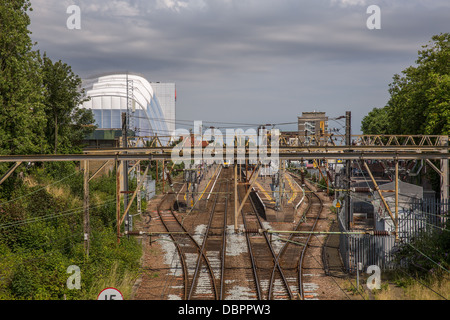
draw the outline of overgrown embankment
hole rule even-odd
[[[101,290],[110,286],[116,286],[126,297],[130,294],[134,279],[138,276],[141,248],[135,239],[123,237],[118,245],[116,235],[115,173],[90,180],[90,216],[91,238],[89,256],[85,255],[83,223],[83,173],[78,170],[73,163],[46,163],[44,168],[31,168],[5,181],[0,187],[0,299],[95,299]],[[68,278],[75,274],[67,273],[67,268],[72,265],[80,267],[80,289],[69,289],[68,281],[75,286],[77,281]]]

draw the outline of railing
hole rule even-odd
[[[369,265],[376,265],[382,270],[392,269],[398,266],[394,262],[395,257],[394,252],[394,248],[399,244],[395,242],[395,235],[346,234],[342,233],[340,236],[340,251],[345,270],[350,273],[356,272],[359,263],[361,263],[364,271]],[[443,202],[437,201],[433,199],[418,199],[412,206],[410,212],[401,219],[399,219],[399,243],[407,243],[413,238],[418,236],[422,233],[429,233],[445,227],[446,220],[448,217],[449,201]],[[345,216],[345,208],[346,204],[344,203],[338,213],[339,232],[347,232]]]

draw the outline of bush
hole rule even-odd
[[[61,166],[56,165],[33,169],[32,174],[27,176],[25,184],[21,179],[15,180],[16,188],[11,188],[2,194],[7,200],[0,200],[0,246],[0,299],[95,299],[102,285],[114,277],[122,285],[135,279],[138,273],[141,248],[134,238],[122,238],[120,244],[117,244],[115,220],[115,201],[107,201],[115,198],[115,176],[111,175],[92,180],[90,184],[90,205],[91,243],[89,257],[85,256],[83,235],[82,176],[73,165]],[[66,269],[71,265],[78,265],[81,271],[81,290],[67,289],[67,280],[70,276]]]
[[[450,246],[450,235],[448,231],[450,227],[450,220],[447,220],[446,226],[443,230],[439,229],[434,230],[434,232],[424,232],[417,237],[413,239],[408,243],[403,243],[398,249],[396,253],[396,261],[400,266],[405,265],[408,272],[414,275],[417,275],[422,278],[426,278],[430,276],[440,278],[448,273],[450,266],[450,258],[449,254]]]

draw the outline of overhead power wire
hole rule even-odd
[[[43,216],[34,217],[17,221],[1,224],[0,225],[0,229],[2,229],[21,225],[25,224],[38,222],[41,221],[48,220],[73,214],[81,212],[83,212],[84,208],[85,207],[77,207],[60,213]],[[90,206],[89,205],[89,209],[92,209],[97,208],[116,201],[116,200],[117,199],[113,198],[109,200],[108,200],[96,205]]]
[[[407,244],[422,255],[430,261],[441,268],[442,269],[448,273],[450,273],[450,271],[432,259],[424,253],[417,248],[412,245],[408,242],[406,242]]]
[[[29,193],[13,199],[0,203],[0,206],[18,200],[36,193],[48,187],[56,184],[63,181],[76,174],[78,174],[78,172],[75,172],[57,181],[51,183],[43,187]]]

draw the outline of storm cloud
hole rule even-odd
[[[450,4],[446,1],[420,1],[318,0],[312,1],[284,0],[142,0],[88,1],[32,0],[31,25],[32,39],[38,43],[36,48],[46,52],[54,60],[62,60],[72,66],[74,72],[84,78],[105,72],[124,71],[141,74],[150,81],[175,82],[177,87],[177,119],[253,123],[278,123],[295,122],[300,112],[316,110],[325,111],[331,116],[338,116],[352,110],[354,131],[358,134],[361,118],[374,107],[383,107],[388,99],[388,86],[394,74],[413,64],[422,45],[428,43],[432,35],[449,31]],[[370,15],[366,12],[368,5],[378,5],[381,10],[381,30],[367,29],[366,22]],[[69,16],[66,11],[71,4],[81,8],[81,30],[68,29],[66,23]],[[284,130],[295,130],[295,126],[279,127]]]

